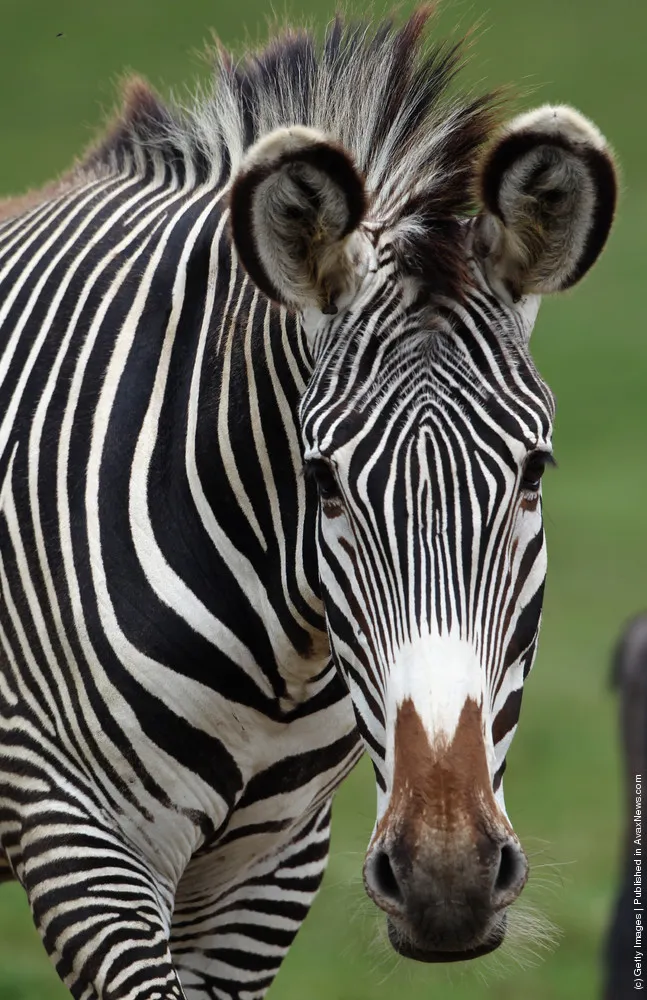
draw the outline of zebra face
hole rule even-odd
[[[457,274],[440,274],[435,287],[407,262],[407,224],[383,226],[367,210],[362,182],[347,153],[312,130],[297,128],[274,133],[252,148],[232,189],[232,231],[241,258],[261,290],[300,311],[315,366],[300,409],[305,469],[317,485],[319,569],[332,652],[352,698],[359,730],[374,764],[378,794],[377,819],[364,866],[365,889],[389,919],[389,937],[399,953],[425,961],[450,961],[476,957],[497,948],[505,935],[505,911],[525,886],[528,864],[505,811],[502,782],[506,754],[518,721],[523,682],[533,662],[539,630],[546,565],[540,478],[552,459],[553,398],[534,367],[527,348],[541,294],[567,287],[584,274],[599,254],[611,224],[615,194],[614,167],[598,130],[570,108],[542,108],[511,123],[481,163],[482,212],[453,224],[450,259]]]
[[[374,765],[378,794],[377,820],[363,872],[368,893],[389,914],[391,939],[401,953],[430,961],[477,956],[501,943],[504,926],[499,914],[517,896],[526,880],[527,863],[505,812],[502,781],[506,753],[516,727],[523,683],[534,658],[540,621],[546,562],[541,505],[541,476],[551,460],[553,400],[525,348],[536,311],[536,297],[505,305],[475,274],[474,287],[463,303],[410,303],[411,292],[388,263],[368,274],[356,304],[318,336],[315,370],[301,406],[306,469],[318,487],[320,571],[331,646],[352,697],[359,729]],[[388,248],[377,259],[393,260]]]

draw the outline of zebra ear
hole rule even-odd
[[[359,240],[356,231],[367,208],[364,183],[347,152],[322,134],[310,128],[297,126],[276,130],[259,141],[249,150],[234,180],[230,203],[232,236],[238,255],[253,281],[270,298],[282,304],[302,310],[312,306],[328,313],[336,313],[339,296],[354,290],[358,272]]]
[[[617,196],[617,179],[612,155],[603,136],[591,122],[569,106],[545,106],[514,118],[485,157],[480,174],[481,196],[486,211],[478,218],[475,245],[476,254],[483,258],[489,280],[502,282],[515,299],[530,293],[541,294],[565,289],[577,282],[592,266],[604,246],[612,224]]]

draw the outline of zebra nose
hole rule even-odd
[[[404,892],[390,859],[388,851],[381,846],[370,852],[366,859],[363,872],[365,886],[368,894],[378,906],[388,912],[392,910],[398,911],[404,907]]]
[[[502,844],[498,849],[497,868],[492,890],[492,901],[493,909],[497,911],[509,905],[517,899],[526,883],[528,875],[528,863],[525,855],[519,844],[513,841],[509,841]]]
[[[491,835],[483,834],[467,842],[461,837],[461,849],[451,842],[451,835],[436,837],[412,851],[402,837],[382,837],[369,848],[364,867],[364,881],[367,892],[374,902],[394,920],[404,939],[416,942],[416,948],[422,954],[440,952],[466,952],[482,945],[496,922],[497,915],[518,897],[527,880],[527,861],[519,844],[512,838],[497,831]]]

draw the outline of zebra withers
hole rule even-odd
[[[42,939],[63,981],[78,1000],[151,1000],[262,997],[314,899],[326,866],[332,793],[366,748],[376,771],[377,817],[363,872],[367,891],[388,917],[390,939],[399,953],[428,962],[470,959],[494,950],[505,936],[505,911],[526,883],[527,861],[505,811],[502,777],[537,641],[545,575],[540,479],[551,458],[553,399],[529,357],[529,341],[541,294],[568,288],[592,266],[608,236],[615,204],[615,170],[604,139],[593,125],[569,107],[543,107],[499,127],[494,99],[447,97],[459,50],[423,47],[424,13],[402,26],[333,23],[320,47],[305,33],[286,33],[239,63],[220,53],[215,91],[187,109],[165,107],[140,80],[130,84],[121,115],[99,145],[53,189],[0,207],[0,412],[0,879],[9,868],[24,886]]]

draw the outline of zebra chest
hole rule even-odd
[[[325,710],[296,720],[285,727],[282,733],[274,732],[265,739],[258,739],[257,752],[249,755],[249,762],[255,761],[254,773],[250,775],[243,791],[219,833],[196,852],[183,877],[181,891],[198,891],[200,886],[210,886],[210,891],[224,889],[259,865],[272,865],[275,858],[300,836],[300,832],[329,802],[336,789],[359,759],[363,752],[349,698],[344,699]]]
[[[125,807],[119,823],[128,827],[128,836],[143,846],[152,842],[175,859],[169,867],[176,872],[196,853],[210,856],[211,878],[218,884],[218,873],[242,869],[289,838],[296,827],[327,801],[361,754],[351,699],[334,672],[325,685],[304,686],[297,714],[281,716],[235,699],[225,685],[208,684],[187,673],[140,661],[137,665],[137,682],[127,700],[110,685],[102,693],[112,721],[127,737],[129,757],[138,760],[135,770],[126,767],[123,752],[114,767],[130,777],[136,798],[142,795],[141,774],[160,791],[156,797],[166,800],[152,804],[152,827],[132,805]]]

